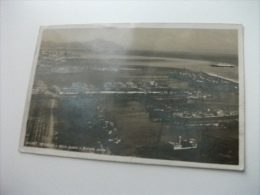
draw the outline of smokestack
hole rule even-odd
[[[179,145],[181,145],[181,136],[179,136]]]

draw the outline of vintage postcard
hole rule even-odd
[[[24,118],[20,142],[20,151],[30,153],[69,157],[122,162],[191,167],[237,170],[244,170],[244,91],[243,58],[243,29],[241,25],[207,24],[90,24],[84,25],[47,26],[40,29],[24,114]]]

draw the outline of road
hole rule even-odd
[[[50,108],[50,114],[49,125],[46,141],[48,143],[52,143],[53,138],[54,134],[54,120],[53,109],[55,105],[55,99],[51,99],[50,102],[51,103]]]

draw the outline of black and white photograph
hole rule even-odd
[[[199,24],[89,24],[82,25],[45,26],[40,29],[28,91],[19,148],[21,152],[78,158],[134,163],[219,169],[244,170],[244,86],[243,63],[243,30],[242,25]]]

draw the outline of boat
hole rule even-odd
[[[213,67],[228,67],[232,68],[236,65],[224,63],[214,63],[210,65]]]
[[[167,143],[171,145],[173,150],[175,151],[180,150],[184,150],[197,149],[197,142],[194,138],[184,139],[183,141],[181,136],[179,136],[179,138],[178,142],[169,142]]]

